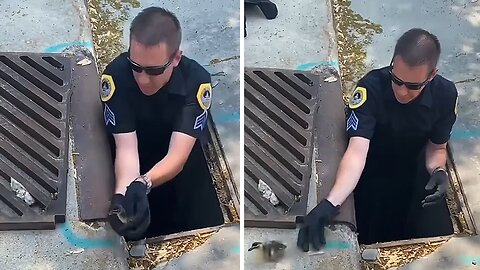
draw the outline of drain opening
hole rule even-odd
[[[451,238],[461,236],[476,235],[474,221],[467,203],[462,184],[458,175],[452,156],[450,149],[448,148],[449,156],[447,160],[447,170],[449,174],[450,187],[447,196],[447,204],[453,227],[454,233],[446,236],[440,236],[424,238],[419,238],[365,245],[361,246],[362,251],[365,249],[378,249],[380,255],[378,260],[373,262],[362,260],[362,269],[391,269],[404,266],[415,260],[426,256],[434,252]],[[436,225],[433,220],[432,225]]]
[[[168,181],[159,188],[153,188],[149,193],[148,197],[150,208],[150,224],[145,236],[149,240],[173,234],[191,231],[203,228],[222,225],[225,221],[219,200],[207,162],[200,144],[195,144],[183,169],[174,180]],[[141,164],[141,172],[145,171],[152,167],[155,162],[151,159],[152,164]],[[109,139],[113,142],[113,138],[110,134]],[[114,142],[110,145],[114,147]]]
[[[421,243],[423,239],[442,239],[448,236],[456,235],[473,234],[474,229],[467,221],[471,219],[467,209],[459,204],[459,199],[464,198],[463,192],[459,186],[459,180],[456,176],[453,163],[449,160],[447,164],[450,185],[446,200],[432,207],[422,208],[421,203],[426,194],[424,188],[430,177],[425,168],[423,159],[419,159],[416,164],[418,169],[415,176],[408,187],[402,188],[391,186],[387,189],[383,186],[383,196],[372,196],[372,194],[380,194],[382,187],[379,181],[371,180],[360,183],[354,193],[356,218],[359,244],[375,247],[405,244]],[[393,191],[395,198],[406,198],[388,203],[384,199],[391,196]],[[424,152],[419,155],[424,156]]]
[[[155,205],[156,208],[152,208],[150,229],[147,233],[147,238],[151,238],[181,232],[222,225],[224,221],[223,215],[210,172],[202,150],[200,146],[196,145],[190,155],[189,160],[175,180],[178,183],[170,182],[163,185],[161,189],[152,189],[149,195],[149,201],[151,206]]]
[[[238,203],[233,202],[237,196],[232,188],[233,182],[231,173],[227,167],[224,154],[213,122],[209,118],[209,130],[208,143],[202,148],[199,143],[193,148],[188,161],[175,181],[177,181],[176,186],[171,181],[164,184],[162,189],[152,189],[149,195],[150,206],[155,205],[159,207],[151,210],[151,228],[146,235],[148,243],[156,243],[177,234],[184,236],[194,235],[200,230],[212,228],[239,221]],[[180,190],[190,190],[185,192]]]
[[[227,163],[226,157],[214,123],[210,117],[208,120],[209,131],[208,142],[203,149],[203,159],[208,167],[206,174],[202,163],[202,169],[204,177],[211,177],[216,193],[215,196],[223,214],[223,218],[220,224],[209,226],[197,229],[153,237],[147,239],[148,246],[147,251],[147,257],[140,259],[134,259],[130,258],[128,262],[130,269],[135,269],[146,266],[150,269],[158,266],[159,261],[154,261],[150,258],[162,258],[162,261],[169,261],[187,252],[195,249],[203,244],[222,227],[240,222],[239,210],[239,200],[238,191],[233,180],[233,175]],[[221,220],[208,219],[213,225]],[[202,158],[198,154],[196,158]],[[165,254],[163,250],[168,250]],[[211,211],[215,209],[207,209]]]

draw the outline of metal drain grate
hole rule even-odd
[[[0,230],[53,229],[56,222],[64,222],[66,207],[66,186],[68,137],[69,101],[71,74],[71,68],[70,59],[56,54],[38,54],[0,53]],[[31,195],[35,202],[30,206],[21,199],[12,191],[11,184],[12,179],[20,183]]]
[[[244,122],[244,152],[245,226],[270,227],[294,227],[296,216],[305,215],[306,211],[312,160],[314,123],[317,109],[317,93],[319,89],[319,76],[305,72],[271,69],[252,69],[246,68],[244,73],[245,77]],[[279,204],[275,207],[257,190],[260,179],[267,184],[279,200]]]

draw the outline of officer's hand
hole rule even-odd
[[[309,212],[307,216],[305,217],[303,226],[299,230],[297,241],[297,246],[305,252],[309,251],[309,244],[312,243],[314,249],[318,251],[320,247],[326,244],[324,233],[324,228],[331,219],[338,214],[338,209],[329,202],[328,200],[324,199],[313,209]]]
[[[125,208],[128,216],[129,228],[125,232],[124,236],[130,240],[135,241],[143,238],[145,233],[148,228],[150,224],[150,214],[149,203],[147,193],[147,186],[143,183],[139,181],[133,181],[128,187],[125,195],[125,199],[126,203]]]
[[[425,190],[429,191],[433,191],[436,186],[436,189],[434,193],[426,196],[422,202],[422,207],[427,207],[436,204],[441,201],[445,198],[448,187],[448,177],[446,171],[442,170],[434,172],[431,176],[429,181],[425,187]]]

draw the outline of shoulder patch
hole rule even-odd
[[[111,75],[102,74],[101,79],[101,84],[100,95],[101,99],[103,102],[107,102],[113,95],[115,91],[115,85],[113,79]]]
[[[353,93],[349,101],[349,108],[351,109],[355,109],[361,106],[367,99],[367,89],[363,87],[357,87]]]
[[[206,110],[210,108],[211,104],[212,88],[210,83],[205,83],[200,85],[196,96],[197,96],[197,100],[200,106],[203,110]]]

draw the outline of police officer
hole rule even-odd
[[[327,197],[308,213],[298,235],[297,245],[305,251],[309,250],[310,242],[317,251],[325,242],[324,227],[338,212],[338,208],[354,190],[357,227],[361,244],[397,240],[405,237],[413,217],[424,223],[423,227],[435,228],[436,233],[453,233],[452,228],[435,218],[432,212],[448,212],[445,199],[448,183],[446,168],[447,152],[446,148],[456,116],[458,94],[454,83],[437,74],[438,70],[436,66],[440,53],[440,44],[436,36],[422,29],[411,29],[402,35],[397,42],[391,64],[384,68],[373,70],[359,80],[348,106],[346,129],[348,140],[348,147],[339,165],[334,186]],[[422,169],[427,176],[422,177]]]
[[[133,20],[130,30],[130,44],[128,52],[120,54],[106,68],[101,78],[101,89],[100,94],[103,105],[103,117],[110,140],[114,158],[115,180],[115,192],[112,198],[108,220],[115,231],[129,240],[134,240],[204,227],[223,224],[223,218],[214,187],[210,177],[202,177],[210,174],[203,154],[201,142],[205,142],[207,131],[207,120],[210,115],[209,109],[211,105],[212,89],[210,75],[203,67],[193,60],[183,56],[180,49],[181,31],[180,23],[173,13],[159,7],[150,7],[140,12]]]

